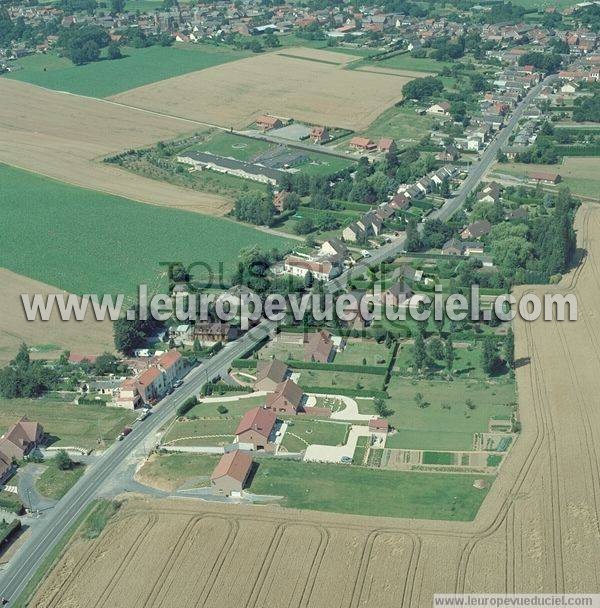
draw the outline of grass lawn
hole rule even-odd
[[[180,421],[175,422],[170,428],[168,433],[163,437],[163,441],[167,443],[180,438],[183,440],[175,442],[179,446],[198,446],[213,445],[217,446],[230,444],[233,440],[235,436],[235,431],[240,421],[241,417],[229,418],[224,417],[214,420],[205,420],[203,419]]]
[[[113,441],[125,426],[132,422],[136,417],[135,413],[119,408],[113,408],[102,405],[76,405],[50,399],[0,399],[0,432],[6,431],[10,425],[17,421],[21,416],[25,416],[42,424],[46,433],[51,437],[52,446],[70,446],[88,449],[98,447],[98,437],[102,435],[103,441]]]
[[[311,444],[328,445],[334,446],[343,444],[345,442],[348,430],[348,425],[325,421],[297,419],[288,420],[289,425],[282,441],[282,445],[288,452],[299,452],[305,450],[307,446]]]
[[[382,390],[384,376],[372,374],[362,374],[351,372],[338,372],[304,369],[300,371],[299,385],[302,387],[321,387],[330,389],[331,394],[335,394],[336,387],[348,388],[353,389]]]
[[[72,469],[66,470],[60,470],[51,458],[48,462],[47,468],[36,482],[36,488],[39,493],[46,497],[57,500],[63,497],[76,482],[80,479],[84,472],[85,466],[74,463]]]
[[[473,488],[474,476],[451,474],[425,474],[368,469],[360,467],[285,461],[277,461],[271,459],[261,461],[249,489],[253,493],[285,496],[284,506],[295,508],[376,516],[469,521],[474,518],[487,492]]]
[[[158,263],[173,260],[188,263],[198,261],[208,261],[217,272],[218,264],[222,260],[226,278],[233,269],[240,249],[253,245],[268,249],[274,247],[284,251],[291,245],[290,241],[230,221],[178,210],[162,208],[73,186],[4,165],[0,165],[1,200],[3,209],[3,221],[0,227],[0,266],[77,294],[88,293],[135,293],[139,284],[147,283],[151,292],[158,275],[166,272]],[[144,230],[132,230],[131,226],[143,226]]]
[[[563,178],[560,184],[569,187],[573,194],[600,200],[600,175],[597,169],[598,163],[598,157],[564,157],[562,163],[551,165],[521,164],[517,163],[503,164],[495,164],[494,173],[512,175],[521,179],[534,172],[540,172],[559,173]],[[551,190],[557,188],[550,186],[543,186]]]
[[[234,417],[242,417],[245,412],[254,407],[261,406],[265,403],[265,397],[256,396],[243,398],[233,401],[225,401],[222,403],[201,403],[195,406],[188,412],[187,416],[192,416],[212,418],[225,416]],[[223,416],[216,409],[221,405],[225,406],[228,411]]]
[[[152,455],[143,466],[139,473],[140,478],[143,482],[170,490],[174,490],[187,480],[198,477],[206,477],[210,475],[219,460],[219,456],[177,453]]]
[[[139,49],[126,47],[122,48],[123,58],[118,60],[103,60],[77,67],[68,59],[59,57],[54,53],[32,55],[18,60],[16,64],[24,68],[4,76],[48,88],[88,96],[103,98],[140,86],[203,69],[246,57],[251,53],[210,45],[184,45],[178,44],[172,47],[155,46]]]
[[[394,56],[390,58],[375,62],[369,62],[367,65],[378,67],[393,68],[393,69],[414,71],[433,72],[439,72],[445,67],[453,65],[449,62],[440,61],[430,58],[414,58],[408,53]]]
[[[434,117],[425,115],[423,116],[418,115],[411,106],[403,107],[399,107],[393,106],[385,111],[372,123],[364,134],[369,137],[375,139],[382,137],[390,137],[399,142],[406,141],[418,141],[431,132],[432,127],[436,121]]]
[[[0,507],[1,509],[13,512],[17,514],[21,513],[23,508],[23,504],[17,495],[11,492],[0,490]],[[0,533],[0,537],[2,536]]]
[[[373,340],[365,340],[349,338],[346,347],[343,351],[336,354],[335,361],[336,364],[363,365],[363,359],[366,359],[366,364],[370,366],[381,365],[385,366],[391,355],[391,351],[382,344],[380,344]],[[385,361],[383,364],[381,360]]]
[[[302,343],[302,334],[290,334],[280,333],[276,340],[270,341],[262,348],[258,352],[259,359],[270,359],[273,357],[285,361],[289,359],[303,360],[304,354],[304,347]]]
[[[510,414],[513,408],[507,405],[515,402],[516,396],[513,382],[501,379],[495,384],[483,382],[456,379],[452,382],[430,380],[412,381],[397,377],[392,378],[388,391],[390,397],[386,404],[394,413],[388,417],[389,423],[399,431],[389,436],[385,447],[398,448],[440,450],[472,450],[472,437],[473,433],[487,430],[489,418],[496,415]],[[374,413],[372,401],[358,400],[360,413]],[[415,396],[418,392],[422,394],[426,407],[419,407],[415,401]],[[467,399],[471,399],[475,405],[475,409],[469,410],[465,403]],[[451,409],[443,409],[441,404],[447,404]]]

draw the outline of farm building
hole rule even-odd
[[[269,361],[258,361],[256,381],[254,383],[254,389],[258,391],[265,391],[270,392],[275,390],[277,386],[287,378],[289,373],[289,368],[287,364],[277,359],[273,359]]]
[[[316,280],[323,281],[327,281],[340,273],[339,266],[328,260],[310,260],[296,256],[287,256],[284,262],[284,273],[304,278],[310,271]]]
[[[270,409],[274,412],[283,412],[289,414],[295,414],[303,409],[304,398],[304,394],[302,390],[296,383],[289,379],[282,381],[276,388],[275,391],[267,396],[266,401],[266,408]]]
[[[236,442],[240,444],[247,444],[252,445],[252,449],[257,450],[263,450],[268,449],[272,439],[273,432],[276,422],[276,415],[273,410],[263,407],[255,407],[245,413],[236,430]]]
[[[220,173],[224,173],[245,179],[276,185],[282,178],[283,172],[273,168],[268,167],[203,152],[193,151],[177,157],[178,162],[189,165],[198,170],[209,169]]]
[[[533,172],[528,175],[528,179],[548,184],[559,184],[563,177],[559,174],[543,172]]]
[[[250,455],[240,450],[236,450],[223,455],[211,475],[211,487],[214,494],[225,496],[240,496],[244,486],[252,469],[252,459]]]
[[[430,106],[426,111],[427,114],[434,115],[440,115],[445,116],[449,114],[450,106],[450,102],[440,102]]]
[[[303,164],[309,161],[308,155],[301,152],[291,150],[285,146],[278,146],[268,150],[254,158],[253,162],[259,165],[272,169],[281,169],[295,166]]]

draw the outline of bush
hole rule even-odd
[[[59,450],[54,458],[54,461],[58,469],[64,471],[72,469],[73,465],[73,462],[68,454],[65,450]]]
[[[0,508],[18,514],[22,513],[23,509],[23,505],[19,498],[15,495],[11,493],[2,491],[4,492],[0,492]]]
[[[178,417],[184,416],[198,403],[198,399],[194,396],[192,396],[185,401],[177,408],[176,413]]]
[[[221,414],[226,414],[228,411],[227,407],[226,407],[222,404],[217,407],[217,411]]]

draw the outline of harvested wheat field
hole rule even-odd
[[[128,149],[149,146],[160,140],[167,140],[198,129],[200,125],[184,120],[156,115],[103,101],[48,90],[21,82],[0,79],[0,161],[72,184],[142,202],[222,216],[231,206],[231,201],[219,195],[201,193],[142,177],[103,163],[102,158]]]
[[[99,354],[114,351],[112,325],[110,321],[97,322],[89,313],[84,321],[79,322],[75,320],[63,323],[55,313],[48,322],[37,321],[29,322],[25,317],[20,296],[22,294],[60,294],[65,292],[59,289],[12,272],[8,270],[0,268],[0,312],[0,364],[4,364],[15,356],[20,344],[24,341],[32,349],[31,358],[56,358],[65,350],[81,354]]]
[[[269,606],[408,608],[430,608],[434,592],[596,592],[600,585],[600,461],[600,409],[596,403],[600,388],[600,305],[596,296],[600,289],[600,210],[584,205],[577,218],[580,246],[589,250],[581,265],[555,290],[575,293],[579,300],[579,321],[570,323],[516,322],[517,374],[523,432],[505,462],[475,521],[467,523],[373,518],[190,501],[130,500],[96,542],[75,541],[40,589],[30,606],[192,607],[240,606],[258,608]],[[535,287],[540,294],[556,288]]]
[[[248,126],[261,114],[268,113],[313,123],[359,130],[365,129],[386,109],[402,99],[402,86],[412,79],[343,69],[343,65],[320,62],[329,61],[325,57],[339,55],[325,51],[311,52],[287,49],[284,54],[271,53],[248,58],[130,90],[110,98],[123,104],[238,129]],[[298,58],[311,56],[313,60]]]
[[[274,53],[281,56],[294,57],[311,61],[310,60],[342,65],[355,61],[361,58],[354,55],[337,51],[332,51],[307,47],[295,47],[293,48],[287,48]]]

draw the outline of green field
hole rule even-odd
[[[172,47],[153,46],[140,49],[123,47],[122,51],[124,58],[117,60],[102,60],[81,66],[76,66],[68,59],[58,56],[54,53],[32,55],[18,60],[16,64],[24,68],[4,76],[52,89],[93,97],[107,97],[130,89],[246,57],[250,53],[234,50],[227,47],[199,44],[177,44]]]
[[[327,389],[332,394],[336,394],[336,387],[359,390],[363,389],[372,390],[382,390],[384,376],[375,374],[348,372],[333,372],[325,370],[304,369],[300,371],[300,377],[298,382],[301,387],[322,387]]]
[[[103,441],[113,441],[125,426],[133,421],[136,416],[133,412],[119,408],[113,408],[102,405],[77,405],[49,399],[0,399],[0,432],[4,432],[22,416],[27,416],[31,420],[39,422],[50,437],[50,442],[53,447],[80,447],[86,449],[92,449],[98,446],[98,438],[102,437]]]
[[[391,355],[391,351],[384,344],[380,344],[373,340],[366,340],[349,338],[343,351],[336,354],[335,360],[335,364],[362,365],[364,360],[366,360],[366,365],[371,366],[380,365],[385,366]]]
[[[288,421],[289,425],[283,438],[282,445],[288,452],[300,452],[306,449],[308,445],[312,444],[337,446],[335,445],[341,445],[345,442],[348,430],[348,425],[325,421],[300,419],[296,418]]]
[[[391,398],[385,403],[394,413],[388,417],[389,423],[399,431],[389,436],[385,447],[396,448],[438,450],[471,450],[473,433],[487,430],[489,417],[513,413],[509,405],[516,400],[514,383],[502,379],[493,384],[480,381],[474,381],[456,379],[452,382],[440,380],[430,380],[412,381],[394,376],[388,389]],[[362,413],[374,413],[372,401],[359,400],[359,408]],[[417,393],[422,393],[425,407],[419,407],[414,399]],[[466,399],[471,399],[476,407],[471,410],[466,407]],[[450,408],[443,408],[443,404]]]
[[[474,518],[487,492],[473,488],[474,475],[426,474],[380,470],[348,466],[272,460],[261,460],[249,490],[254,493],[285,496],[284,506],[295,508],[376,516],[469,521]]]
[[[254,245],[265,248],[287,249],[292,242],[230,221],[183,211],[158,207],[69,185],[4,165],[0,165],[0,199],[3,209],[3,221],[0,227],[0,266],[74,293],[135,293],[138,283],[148,283],[151,290],[159,273],[164,271],[158,262],[177,261],[187,263],[204,261],[217,270],[219,261],[223,263],[226,279],[235,266],[240,249]]]
[[[453,65],[450,62],[440,61],[430,58],[414,58],[409,53],[396,55],[390,58],[374,62],[370,62],[365,65],[370,65],[383,68],[391,68],[399,70],[403,70],[429,72],[439,72],[445,67]]]
[[[376,139],[383,137],[390,137],[394,139],[398,142],[409,141],[418,141],[431,132],[432,128],[437,119],[427,115],[421,116],[416,113],[412,107],[408,106],[398,107],[394,106],[383,112],[368,128],[364,135]]]
[[[182,485],[185,481],[199,477],[204,478],[209,477],[219,460],[219,456],[179,453],[152,455],[141,468],[141,476],[144,482],[173,490]]]
[[[236,159],[247,162],[251,161],[258,155],[276,147],[276,145],[263,141],[220,131],[216,131],[208,135],[205,141],[194,145],[190,149]],[[322,153],[299,150],[308,157],[309,161],[296,165],[295,167],[310,176],[330,175],[353,165],[354,161]],[[294,152],[294,147],[289,149]]]

